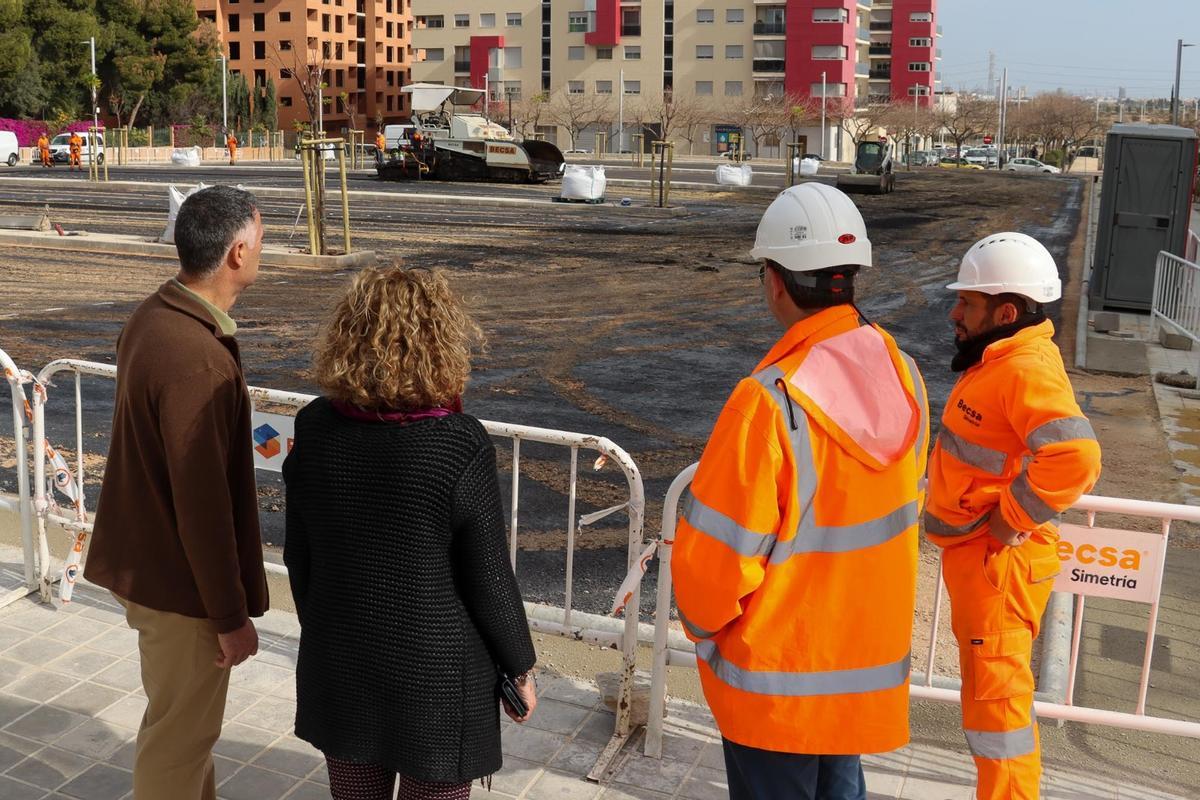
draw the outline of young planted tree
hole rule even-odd
[[[611,95],[572,93],[564,88],[554,95],[547,108],[547,116],[554,123],[567,130],[571,141],[571,149],[577,149],[577,142],[582,132],[589,127],[611,121],[613,115]]]
[[[550,99],[549,94],[542,92],[529,97],[524,97],[512,103],[513,128],[511,132],[514,137],[522,140],[531,138],[548,114]]]

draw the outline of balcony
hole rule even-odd
[[[752,68],[754,73],[785,73],[785,59],[754,59]]]
[[[857,40],[863,42],[870,42],[870,30],[867,28],[863,28],[859,27],[861,28],[857,28],[856,33]]]
[[[874,44],[869,47],[868,52],[871,57],[890,57],[892,53],[892,44]]]
[[[456,74],[469,74],[471,70],[470,60],[463,61],[455,60],[454,65],[454,70]]]
[[[869,69],[869,78],[873,80],[891,80],[891,71],[889,67],[888,69]]]
[[[937,25],[936,28],[936,35],[940,38],[943,34],[943,29],[941,25]]]
[[[639,23],[638,25],[621,25],[621,37],[640,37],[642,34],[642,27]]]
[[[754,23],[753,32],[754,36],[777,36],[786,34],[786,22],[766,22],[760,21]]]
[[[872,73],[868,63],[857,62],[855,66],[855,75],[861,77],[868,77]]]
[[[872,21],[869,25],[869,30],[875,32],[891,32],[893,28],[893,25],[891,21],[881,22]]]

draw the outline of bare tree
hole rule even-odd
[[[294,48],[289,51],[291,57],[286,63],[280,52],[272,46],[275,61],[279,66],[283,77],[294,79],[300,92],[308,114],[310,130],[318,134],[318,120],[322,118],[321,107],[326,87],[325,78],[328,69],[328,59],[319,52],[316,47],[307,48],[302,56],[300,49]]]
[[[688,143],[689,155],[694,154],[694,146],[696,138],[705,130],[715,117],[713,106],[707,98],[694,95],[680,96],[676,96],[677,114],[675,126],[676,136]]]
[[[857,109],[851,114],[842,119],[841,126],[850,137],[855,150],[865,140],[879,135],[885,131],[890,132],[897,119],[897,111],[891,102],[885,103],[871,104],[864,108]]]
[[[995,127],[996,107],[992,101],[959,94],[957,101],[952,107],[944,108],[935,114],[939,129],[945,131],[946,136],[954,141],[956,149],[961,152],[965,142],[980,136]]]
[[[612,117],[612,101],[609,95],[574,93],[564,88],[554,95],[547,108],[547,116],[556,124],[567,129],[571,142],[571,149],[576,149],[578,138],[584,130],[591,126],[610,121]]]
[[[527,98],[524,97],[512,103],[513,125],[514,129],[511,133],[517,138],[527,139],[537,132],[537,128],[542,124],[542,120],[547,116],[550,98],[548,93],[540,93]]]
[[[682,128],[695,128],[701,118],[708,115],[703,99],[693,94],[673,91],[668,89],[658,95],[643,98],[641,102],[634,104],[634,114],[647,134],[657,135],[664,141],[670,141],[674,135],[682,138]]]
[[[723,116],[729,119],[750,136],[756,156],[761,156],[761,147],[774,138],[777,147],[778,140],[782,132],[787,125],[790,112],[789,104],[782,98],[767,96],[745,96],[736,101],[723,111]]]
[[[1068,156],[1071,149],[1086,141],[1096,138],[1102,130],[1102,123],[1093,104],[1081,98],[1060,92],[1039,95],[1026,103],[1022,113],[1026,121],[1026,128],[1034,137],[1043,142],[1046,150],[1061,150],[1065,169],[1070,170],[1071,160]]]
[[[790,94],[784,98],[785,108],[783,123],[783,129],[790,142],[797,141],[800,135],[800,130],[813,127],[819,125],[820,117],[820,98]]]

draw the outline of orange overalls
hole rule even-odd
[[[837,306],[796,323],[730,396],[705,448],[678,529],[671,566],[680,618],[695,647],[704,692],[723,737],[747,747],[807,755],[853,755],[894,750],[909,742],[909,687],[911,633],[916,583],[920,479],[924,468],[929,416],[924,385],[914,362],[879,328],[862,324],[852,306]]]
[[[229,164],[233,166],[236,162],[236,159],[238,144],[237,140],[231,133],[227,139],[227,146],[229,151],[230,159]]]
[[[377,136],[376,143],[377,151],[382,155],[386,150],[386,137],[381,131]]]
[[[1030,664],[1033,643],[1061,564],[1056,552],[1058,515],[1094,486],[1100,472],[1100,449],[1090,425],[1077,404],[1059,352],[1052,340],[1054,328],[1048,320],[988,346],[979,363],[963,372],[949,398],[942,420],[942,428],[930,459],[925,527],[930,539],[943,549],[943,572],[952,607],[952,626],[960,649],[963,727],[978,770],[977,800],[1037,800],[1041,775],[1039,736],[1033,710],[1035,681]],[[1010,527],[1033,533],[1023,545],[1007,547],[989,534],[988,517],[997,506]]]
[[[77,133],[72,133],[69,142],[69,148],[70,158],[69,165],[72,169],[77,168],[81,171],[81,153],[83,142]]]
[[[37,146],[39,150],[41,162],[43,167],[51,167],[52,165],[49,142],[48,137],[44,134],[38,138]]]

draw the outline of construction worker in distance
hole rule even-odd
[[[227,137],[227,146],[230,158],[229,165],[235,165],[237,156],[238,142],[235,136],[232,132],[228,132]]]
[[[386,138],[383,130],[381,127],[377,134],[376,141],[376,145],[378,160],[382,162],[382,161],[386,160]]]
[[[698,466],[675,540],[672,570],[680,618],[696,649],[703,690],[722,735],[731,800],[866,800],[860,754],[894,750],[908,743],[910,648],[916,585],[920,480],[924,470],[929,415],[924,385],[916,365],[881,328],[866,321],[855,306],[855,275],[872,264],[872,249],[861,214],[845,193],[815,181],[782,191],[764,214],[751,255],[759,261],[765,304],[786,332],[749,376],[737,385],[718,418]]]
[[[42,166],[46,168],[52,167],[52,161],[48,136],[43,132],[39,137],[37,144]]]
[[[83,145],[83,141],[77,131],[72,131],[69,140],[69,152],[70,156],[69,167],[72,170],[77,170],[82,171],[81,160],[81,154]]]
[[[1061,283],[1054,259],[1041,243],[1021,233],[998,233],[976,243],[963,258],[957,281],[946,288],[959,293],[952,313],[958,350],[951,367],[961,374],[946,404],[940,433],[930,458],[926,533],[943,551],[943,572],[952,607],[952,625],[961,656],[963,731],[977,767],[977,800],[1037,800],[1041,775],[1039,736],[1033,706],[1035,683],[1029,660],[1060,563],[1057,553],[1057,517],[1095,484],[1100,471],[1100,449],[1091,426],[1077,404],[1043,305],[1061,299]]]

